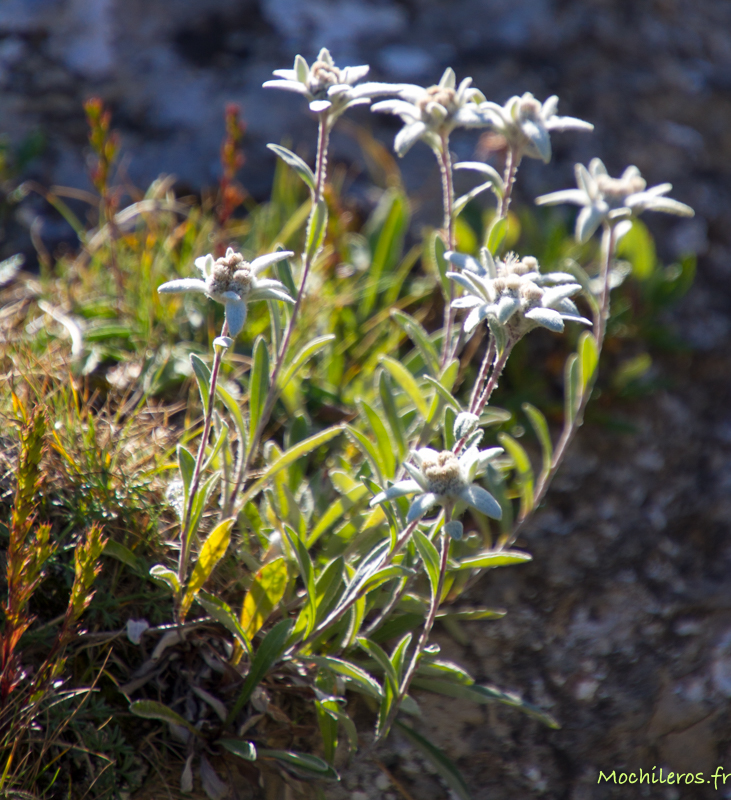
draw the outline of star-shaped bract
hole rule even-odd
[[[229,335],[234,338],[243,328],[245,322],[248,302],[269,299],[285,302],[294,303],[283,284],[276,280],[256,278],[259,273],[272,264],[295,255],[290,251],[282,251],[261,256],[248,263],[240,253],[228,248],[225,256],[216,260],[210,254],[196,259],[195,264],[202,274],[204,279],[187,278],[170,281],[158,287],[158,293],[171,293],[196,292],[205,294],[212,299],[224,305]]]

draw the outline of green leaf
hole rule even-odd
[[[472,556],[466,557],[451,567],[458,570],[467,569],[488,569],[516,564],[525,563],[532,560],[532,555],[520,551],[500,550],[490,552],[485,552]]]
[[[579,367],[579,385],[581,389],[582,397],[587,390],[593,378],[598,362],[599,357],[596,340],[591,332],[585,331],[580,336],[578,345]]]
[[[339,776],[336,770],[325,761],[313,755],[291,751],[264,749],[259,748],[258,753],[259,758],[271,758],[279,761],[295,773],[309,777],[315,777],[321,780],[340,780]]]
[[[222,386],[220,382],[216,385],[217,394],[226,407],[232,419],[240,440],[240,446],[246,448],[247,437],[246,426],[242,412],[238,402],[230,392]]]
[[[240,619],[240,625],[249,641],[254,635],[262,626],[284,595],[288,580],[288,575],[286,563],[284,557],[277,557],[260,568],[254,577],[251,585],[244,599]]]
[[[448,680],[469,686],[474,684],[475,682],[471,675],[458,665],[451,662],[440,660],[429,660],[423,659],[419,664],[416,675],[419,677]]]
[[[230,518],[219,523],[211,532],[201,548],[196,562],[184,593],[181,605],[181,616],[185,617],[196,595],[210,576],[214,568],[225,554],[230,542],[230,531],[236,519]]]
[[[412,633],[406,633],[397,644],[393,651],[390,659],[395,673],[400,684],[403,674],[403,668],[406,652],[407,649],[413,637]]]
[[[652,277],[656,267],[657,259],[654,241],[645,224],[640,219],[633,219],[631,228],[620,240],[617,246],[617,257],[629,260],[632,264],[634,276],[639,280],[645,281]]]
[[[323,712],[330,716],[342,725],[346,732],[348,739],[350,750],[357,751],[358,747],[358,736],[356,727],[352,719],[345,713],[334,707],[323,707]]]
[[[284,619],[277,623],[266,635],[256,652],[251,662],[250,668],[235,704],[228,716],[227,724],[232,723],[249,700],[253,691],[273,666],[283,654],[292,625],[292,620]]]
[[[385,370],[381,370],[379,377],[379,394],[389,426],[395,438],[398,450],[398,459],[403,460],[408,452],[407,443],[407,435],[403,421],[398,411],[393,394],[393,389],[389,373]]]
[[[426,757],[459,800],[471,800],[470,792],[461,774],[457,768],[447,756],[427,739],[397,719],[395,725],[404,736]]]
[[[129,567],[136,572],[140,573],[144,559],[135,555],[129,548],[111,539],[107,539],[104,548],[104,555],[114,558]]]
[[[214,619],[222,625],[234,635],[250,656],[251,654],[251,643],[233,611],[223,600],[213,595],[201,591],[196,595],[196,600],[205,610]]]
[[[440,556],[434,544],[417,528],[413,532],[412,537],[421,557],[428,576],[431,587],[431,594],[433,600],[438,590],[439,577],[440,573]]]
[[[451,287],[451,282],[446,276],[446,272],[452,271],[452,265],[445,259],[444,255],[447,249],[444,241],[440,233],[436,231],[432,234],[430,242],[425,255],[427,255],[427,262],[432,268],[441,286],[443,294],[446,300],[450,297]]]
[[[414,573],[401,565],[390,565],[377,571],[367,578],[367,580],[363,583],[361,591],[365,594],[375,590],[385,583],[398,578],[402,578],[406,575]]]
[[[314,259],[322,245],[327,227],[328,213],[326,201],[320,198],[309,217],[306,236],[305,255],[310,264]]]
[[[185,505],[187,507],[191,482],[195,469],[196,458],[182,445],[177,445],[177,451],[178,461],[180,472],[184,487]]]
[[[379,700],[384,695],[380,684],[365,670],[345,660],[329,656],[304,656],[302,660],[330,670],[346,679],[353,689],[357,689],[362,693]]]
[[[521,514],[523,518],[532,510],[534,499],[534,476],[529,457],[523,447],[512,437],[505,433],[501,433],[497,438],[513,461],[518,474],[518,479],[521,495]]]
[[[455,611],[439,611],[436,616],[439,619],[451,619],[459,621],[473,621],[487,619],[498,619],[504,617],[507,612],[501,609],[489,609],[477,608],[475,609],[466,609]]]
[[[317,613],[316,590],[313,565],[306,547],[291,526],[284,524],[284,532],[296,558],[302,580],[304,584],[307,596],[306,610],[308,619],[304,632],[304,638],[307,638],[315,627]]]
[[[379,359],[380,363],[386,368],[394,379],[406,393],[412,401],[417,410],[423,419],[426,419],[428,414],[428,408],[424,397],[414,377],[401,363],[386,355],[382,355]]]
[[[249,423],[252,434],[256,431],[263,414],[270,383],[269,366],[269,356],[266,342],[263,337],[258,337],[254,345],[252,365],[249,384],[249,406],[250,416]]]
[[[331,341],[335,339],[335,334],[328,334],[314,339],[309,342],[297,353],[292,361],[280,376],[278,383],[279,390],[283,390],[284,388],[304,364]]]
[[[541,445],[543,462],[542,467],[542,475],[547,475],[550,471],[552,463],[553,453],[553,448],[547,422],[545,417],[539,409],[528,403],[523,403],[522,408],[528,417],[532,427]]]
[[[386,473],[386,468],[380,452],[375,446],[362,432],[350,425],[345,425],[345,430],[370,462],[381,484],[385,483]]]
[[[377,445],[381,456],[381,463],[383,467],[384,477],[391,478],[395,475],[396,469],[396,460],[394,454],[394,447],[386,428],[377,412],[367,403],[363,400],[358,400],[359,407],[364,413],[367,418],[373,432],[375,436]]]
[[[298,156],[286,148],[279,145],[270,143],[266,146],[289,166],[296,171],[299,176],[306,184],[314,196],[316,189],[315,177],[309,166]]]
[[[290,465],[327,442],[344,431],[345,426],[339,425],[320,432],[308,438],[289,449],[265,470],[261,477],[242,495],[238,502],[239,507],[243,507],[250,499],[258,494],[271,478]]]
[[[209,477],[198,489],[192,501],[190,520],[190,525],[186,536],[189,543],[197,533],[199,523],[209,499],[220,477],[220,472],[216,472]]]
[[[425,374],[424,378],[436,389],[438,393],[450,408],[454,409],[458,413],[462,411],[461,404],[454,397],[449,390],[444,387],[440,381],[433,378]]]
[[[203,360],[197,354],[191,354],[190,357],[191,364],[196,377],[203,407],[205,416],[209,410],[210,384],[211,374],[210,370]]]
[[[426,331],[421,324],[413,317],[397,309],[392,309],[390,313],[393,318],[411,339],[421,353],[425,364],[433,377],[439,375],[440,363],[439,355],[434,345]]]
[[[576,354],[570,354],[566,360],[564,372],[564,388],[565,410],[564,427],[570,427],[574,422],[578,411],[579,395],[579,366],[578,361],[580,357]]]
[[[257,757],[257,750],[253,742],[234,739],[220,739],[216,742],[229,752],[242,758],[247,761],[256,761]]]
[[[534,705],[523,700],[517,695],[500,690],[495,687],[475,684],[469,686],[451,681],[427,678],[421,678],[417,676],[412,683],[415,687],[454,698],[465,699],[481,704],[487,704],[491,702],[498,702],[515,708],[540,721],[548,727],[559,730],[560,726],[554,718]]]
[[[386,679],[390,684],[394,694],[398,694],[398,677],[396,671],[387,654],[379,645],[365,637],[358,637],[356,641],[358,645],[370,655],[377,663],[383,671]]]
[[[488,232],[485,245],[492,255],[496,254],[506,236],[508,228],[508,221],[507,217],[496,217],[493,221]]]
[[[131,703],[130,710],[134,715],[147,719],[154,719],[185,728],[198,737],[203,736],[194,726],[183,717],[162,703],[150,700],[139,700]]]
[[[149,573],[152,577],[165,582],[176,595],[180,590],[180,586],[177,574],[172,570],[160,564],[151,567]]]
[[[347,497],[341,498],[332,503],[322,515],[314,529],[312,530],[307,539],[307,547],[311,548],[316,541],[331,527],[338,522],[347,511],[368,494],[367,488],[361,484],[359,484],[348,493]]]
[[[512,417],[512,413],[507,410],[493,406],[488,406],[482,413],[480,417],[479,424],[480,427],[484,427],[492,425],[503,424],[510,421]]]
[[[428,425],[434,425],[438,420],[441,414],[441,410],[448,401],[444,395],[444,392],[449,393],[455,382],[459,371],[460,363],[458,359],[453,359],[444,369],[439,377],[439,385],[437,391],[432,399],[430,408],[426,419]],[[424,376],[428,380],[430,376]]]

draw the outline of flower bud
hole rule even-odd
[[[454,425],[454,438],[458,441],[472,433],[477,427],[479,422],[479,418],[477,415],[467,412],[461,412],[456,417]]]

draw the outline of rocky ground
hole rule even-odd
[[[423,697],[422,729],[458,762],[476,800],[509,798],[731,797],[731,782],[715,791],[713,785],[598,786],[598,771],[658,770],[711,774],[721,764],[731,773],[731,539],[731,356],[731,4],[725,0],[380,0],[174,0],[124,0],[5,0],[0,6],[0,127],[16,144],[40,128],[48,145],[31,170],[42,182],[81,186],[84,181],[82,100],[95,92],[111,102],[125,148],[124,171],[141,187],[164,171],[178,174],[182,185],[195,189],[215,181],[225,102],[241,102],[248,125],[243,181],[255,195],[265,196],[272,164],[262,156],[264,144],[289,133],[298,143],[311,134],[296,97],[259,88],[274,68],[288,66],[297,51],[311,58],[321,44],[330,46],[339,63],[372,63],[374,78],[432,83],[450,63],[498,102],[525,90],[561,96],[560,111],[594,121],[596,134],[556,137],[555,161],[549,169],[530,163],[520,177],[524,198],[572,184],[571,164],[599,154],[613,173],[635,162],[652,183],[670,180],[674,196],[694,206],[698,215],[690,221],[653,221],[660,252],[666,259],[688,251],[700,254],[698,282],[671,321],[693,347],[692,354],[658,362],[670,388],[622,409],[637,432],[621,435],[595,425],[585,425],[544,507],[518,542],[535,556],[532,565],[488,574],[472,591],[472,601],[509,610],[503,621],[470,624],[467,645],[437,634],[444,650],[481,679],[520,693],[558,718],[563,729],[553,732],[511,710]],[[437,799],[448,792],[397,734],[374,762],[360,759],[345,770],[343,783],[328,794],[330,800]],[[49,243],[68,234],[42,204],[25,203],[7,227],[3,251],[27,245],[21,226],[39,216]],[[428,151],[416,147],[403,162],[408,187],[416,194],[437,185]],[[387,142],[397,127],[365,112],[355,119]],[[336,139],[336,158],[358,159],[352,137]],[[472,157],[476,136],[454,136],[459,158]]]

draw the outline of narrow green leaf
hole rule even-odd
[[[444,387],[440,381],[425,374],[424,378],[436,389],[438,393],[449,407],[453,409],[458,413],[462,411],[461,404],[454,397],[449,390]]]
[[[199,523],[208,501],[220,478],[220,472],[215,472],[201,485],[194,496],[191,501],[191,507],[190,524],[187,535],[188,543],[192,540],[197,533]]]
[[[513,461],[518,474],[518,479],[521,495],[521,516],[525,517],[533,508],[534,496],[534,476],[529,457],[523,447],[512,437],[506,433],[500,433],[498,437],[499,441]]]
[[[327,227],[328,213],[327,205],[324,199],[320,199],[314,208],[309,217],[306,235],[305,255],[311,264],[322,245]]]
[[[320,432],[299,443],[288,450],[265,470],[263,474],[241,497],[238,502],[239,507],[243,507],[252,497],[256,496],[272,477],[299,459],[316,449],[344,431],[345,426],[339,425]]]
[[[386,468],[379,450],[362,432],[350,425],[344,425],[345,429],[348,434],[370,462],[373,469],[381,484],[385,483],[386,475]]]
[[[357,751],[358,747],[358,738],[357,729],[352,719],[346,713],[341,711],[335,707],[323,707],[323,711],[342,725],[346,732],[348,739],[350,750]]]
[[[487,619],[498,619],[504,617],[507,612],[502,609],[489,609],[478,608],[474,609],[466,609],[455,611],[444,610],[437,613],[436,617],[440,619],[451,619],[461,621],[473,621]]]
[[[185,501],[187,505],[192,478],[195,468],[196,458],[182,445],[177,445],[177,451],[178,461],[180,472],[184,487]]]
[[[154,719],[185,728],[195,735],[200,737],[202,734],[189,722],[183,717],[162,703],[150,700],[139,700],[131,703],[130,710],[134,715],[147,719]]]
[[[572,354],[566,359],[564,374],[564,388],[565,410],[564,426],[567,427],[573,425],[578,410],[579,394],[579,367],[577,354]]]
[[[451,282],[446,276],[446,272],[451,271],[453,266],[446,259],[444,255],[447,249],[444,241],[440,233],[436,231],[432,234],[431,242],[427,252],[430,258],[427,260],[431,261],[436,272],[436,277],[440,282],[445,299],[450,298],[451,286]]]
[[[424,564],[431,587],[431,591],[432,599],[435,598],[438,588],[440,569],[440,558],[439,553],[433,543],[417,528],[412,534],[412,538],[418,550]]]
[[[411,339],[420,352],[428,369],[429,369],[432,376],[437,376],[439,372],[439,366],[440,362],[439,355],[435,347],[426,331],[421,324],[412,316],[396,309],[392,309],[390,313],[393,318]]]
[[[316,581],[316,593],[317,615],[319,621],[323,618],[339,593],[344,586],[344,558],[340,556],[329,563],[320,574]]]
[[[204,411],[207,416],[209,409],[210,384],[211,374],[210,370],[203,360],[197,354],[191,354],[190,357],[191,364],[196,377]]]
[[[111,539],[107,539],[104,548],[104,555],[114,558],[129,567],[136,572],[140,572],[144,559],[135,555],[129,548]]]
[[[258,337],[254,345],[252,365],[249,384],[249,422],[252,433],[257,430],[258,425],[263,413],[270,383],[269,364],[269,356],[266,342],[263,337]]]
[[[426,419],[428,414],[428,408],[424,397],[413,375],[399,362],[389,356],[383,355],[379,360],[382,365],[387,369],[394,379],[406,393],[412,401],[417,410],[423,419]]]
[[[413,637],[412,633],[407,633],[399,641],[395,647],[391,655],[391,662],[400,685],[402,679],[404,662],[407,649]]]
[[[230,392],[222,386],[220,382],[216,385],[217,394],[226,407],[230,415],[239,436],[241,447],[245,448],[247,440],[246,424],[238,402]]]
[[[522,407],[527,416],[540,443],[542,451],[542,475],[547,475],[550,471],[552,463],[553,453],[553,448],[546,418],[539,409],[528,403],[523,403]]]
[[[330,670],[346,679],[353,689],[357,689],[369,696],[380,700],[383,694],[380,684],[365,670],[345,660],[329,656],[305,656],[302,660]]]
[[[454,565],[449,565],[454,569],[460,570],[465,569],[487,569],[517,564],[526,563],[532,560],[532,555],[519,551],[510,551],[498,550],[493,552],[485,552],[462,559]]]
[[[220,739],[216,742],[229,752],[240,757],[245,760],[250,761],[256,761],[257,757],[257,750],[253,742],[234,739]]]
[[[467,686],[475,684],[475,682],[471,675],[458,665],[444,660],[430,660],[422,659],[419,665],[416,673],[417,677],[434,678],[453,681]],[[440,616],[443,620],[448,615]]]
[[[394,724],[414,746],[427,758],[457,797],[461,800],[471,800],[470,792],[460,772],[450,759],[438,748],[427,739],[419,734],[410,727],[397,720]]]
[[[251,654],[251,644],[249,639],[233,611],[223,600],[211,594],[201,591],[196,595],[196,601],[204,608],[206,612],[234,635],[244,648],[250,656]]]
[[[631,228],[620,240],[617,246],[617,257],[629,260],[632,264],[634,276],[639,280],[646,281],[653,275],[656,267],[657,260],[654,241],[645,224],[640,219],[633,219]]]
[[[184,593],[181,608],[182,617],[185,617],[196,595],[210,576],[214,568],[225,554],[230,542],[230,531],[236,519],[230,518],[219,523],[211,532],[202,546]]]
[[[316,589],[313,565],[306,547],[295,531],[288,525],[284,524],[284,532],[296,558],[302,580],[304,584],[307,596],[306,606],[308,618],[303,637],[307,638],[315,627],[317,612]]]
[[[407,444],[407,435],[403,421],[398,411],[394,398],[390,375],[386,370],[381,370],[379,377],[379,394],[389,426],[395,438],[398,450],[398,461],[404,460],[408,451]]]
[[[170,588],[176,595],[180,590],[180,586],[177,574],[172,570],[160,564],[151,567],[149,573],[151,577],[164,581]]]
[[[496,217],[489,228],[485,245],[492,255],[496,254],[506,236],[508,227],[508,219],[505,217]]]
[[[393,478],[396,471],[396,460],[394,454],[394,447],[386,428],[377,412],[365,400],[358,400],[359,407],[364,413],[369,423],[374,434],[381,457],[381,464],[383,465],[384,477],[389,478]]]
[[[387,680],[391,685],[392,690],[396,693],[398,692],[398,676],[390,659],[386,653],[379,645],[365,637],[357,637],[356,643],[372,657],[382,669]]]
[[[460,362],[456,359],[452,359],[444,369],[439,377],[439,386],[431,402],[430,408],[426,420],[428,425],[435,425],[441,415],[441,410],[448,401],[444,395],[445,390],[449,394],[451,389],[454,385],[459,371]],[[430,376],[424,376],[428,380]]]
[[[316,189],[315,177],[310,167],[298,156],[286,148],[279,145],[270,143],[266,146],[289,166],[296,171],[299,176],[306,184],[313,195]]]
[[[278,383],[279,390],[283,390],[289,382],[303,365],[318,352],[324,348],[328,343],[336,338],[334,333],[318,337],[312,340],[299,350],[292,361],[281,374]]]
[[[231,711],[227,720],[227,724],[232,723],[249,700],[252,693],[272,667],[279,659],[283,653],[292,625],[291,620],[285,619],[277,623],[267,634],[257,650],[251,663],[250,668],[235,704]]]
[[[581,389],[582,398],[592,380],[598,363],[599,356],[596,341],[592,333],[588,331],[584,331],[580,336],[578,345],[579,367],[579,385]]]
[[[363,584],[361,591],[368,593],[380,587],[385,583],[398,578],[402,578],[406,575],[414,574],[412,570],[408,570],[404,567],[399,565],[390,565],[373,573]]]
[[[346,512],[354,506],[360,500],[368,495],[368,491],[365,486],[359,484],[352,491],[348,493],[347,497],[341,498],[332,503],[322,515],[316,525],[310,533],[307,539],[307,547],[311,548],[316,541],[330,528],[340,520]]]
[[[288,575],[286,563],[284,557],[278,557],[264,565],[256,574],[244,599],[240,619],[240,625],[249,641],[261,627],[283,597],[288,581]]]
[[[313,755],[289,751],[265,749],[261,748],[257,751],[259,758],[271,758],[279,761],[293,771],[311,777],[316,777],[321,780],[339,780],[339,776],[336,770],[325,761]]]
[[[412,683],[415,687],[454,698],[465,699],[481,704],[487,704],[491,702],[498,702],[515,708],[540,721],[552,729],[559,729],[560,725],[551,715],[543,711],[534,705],[523,700],[517,695],[503,691],[494,687],[475,684],[468,686],[450,681],[436,679],[416,677]]]

